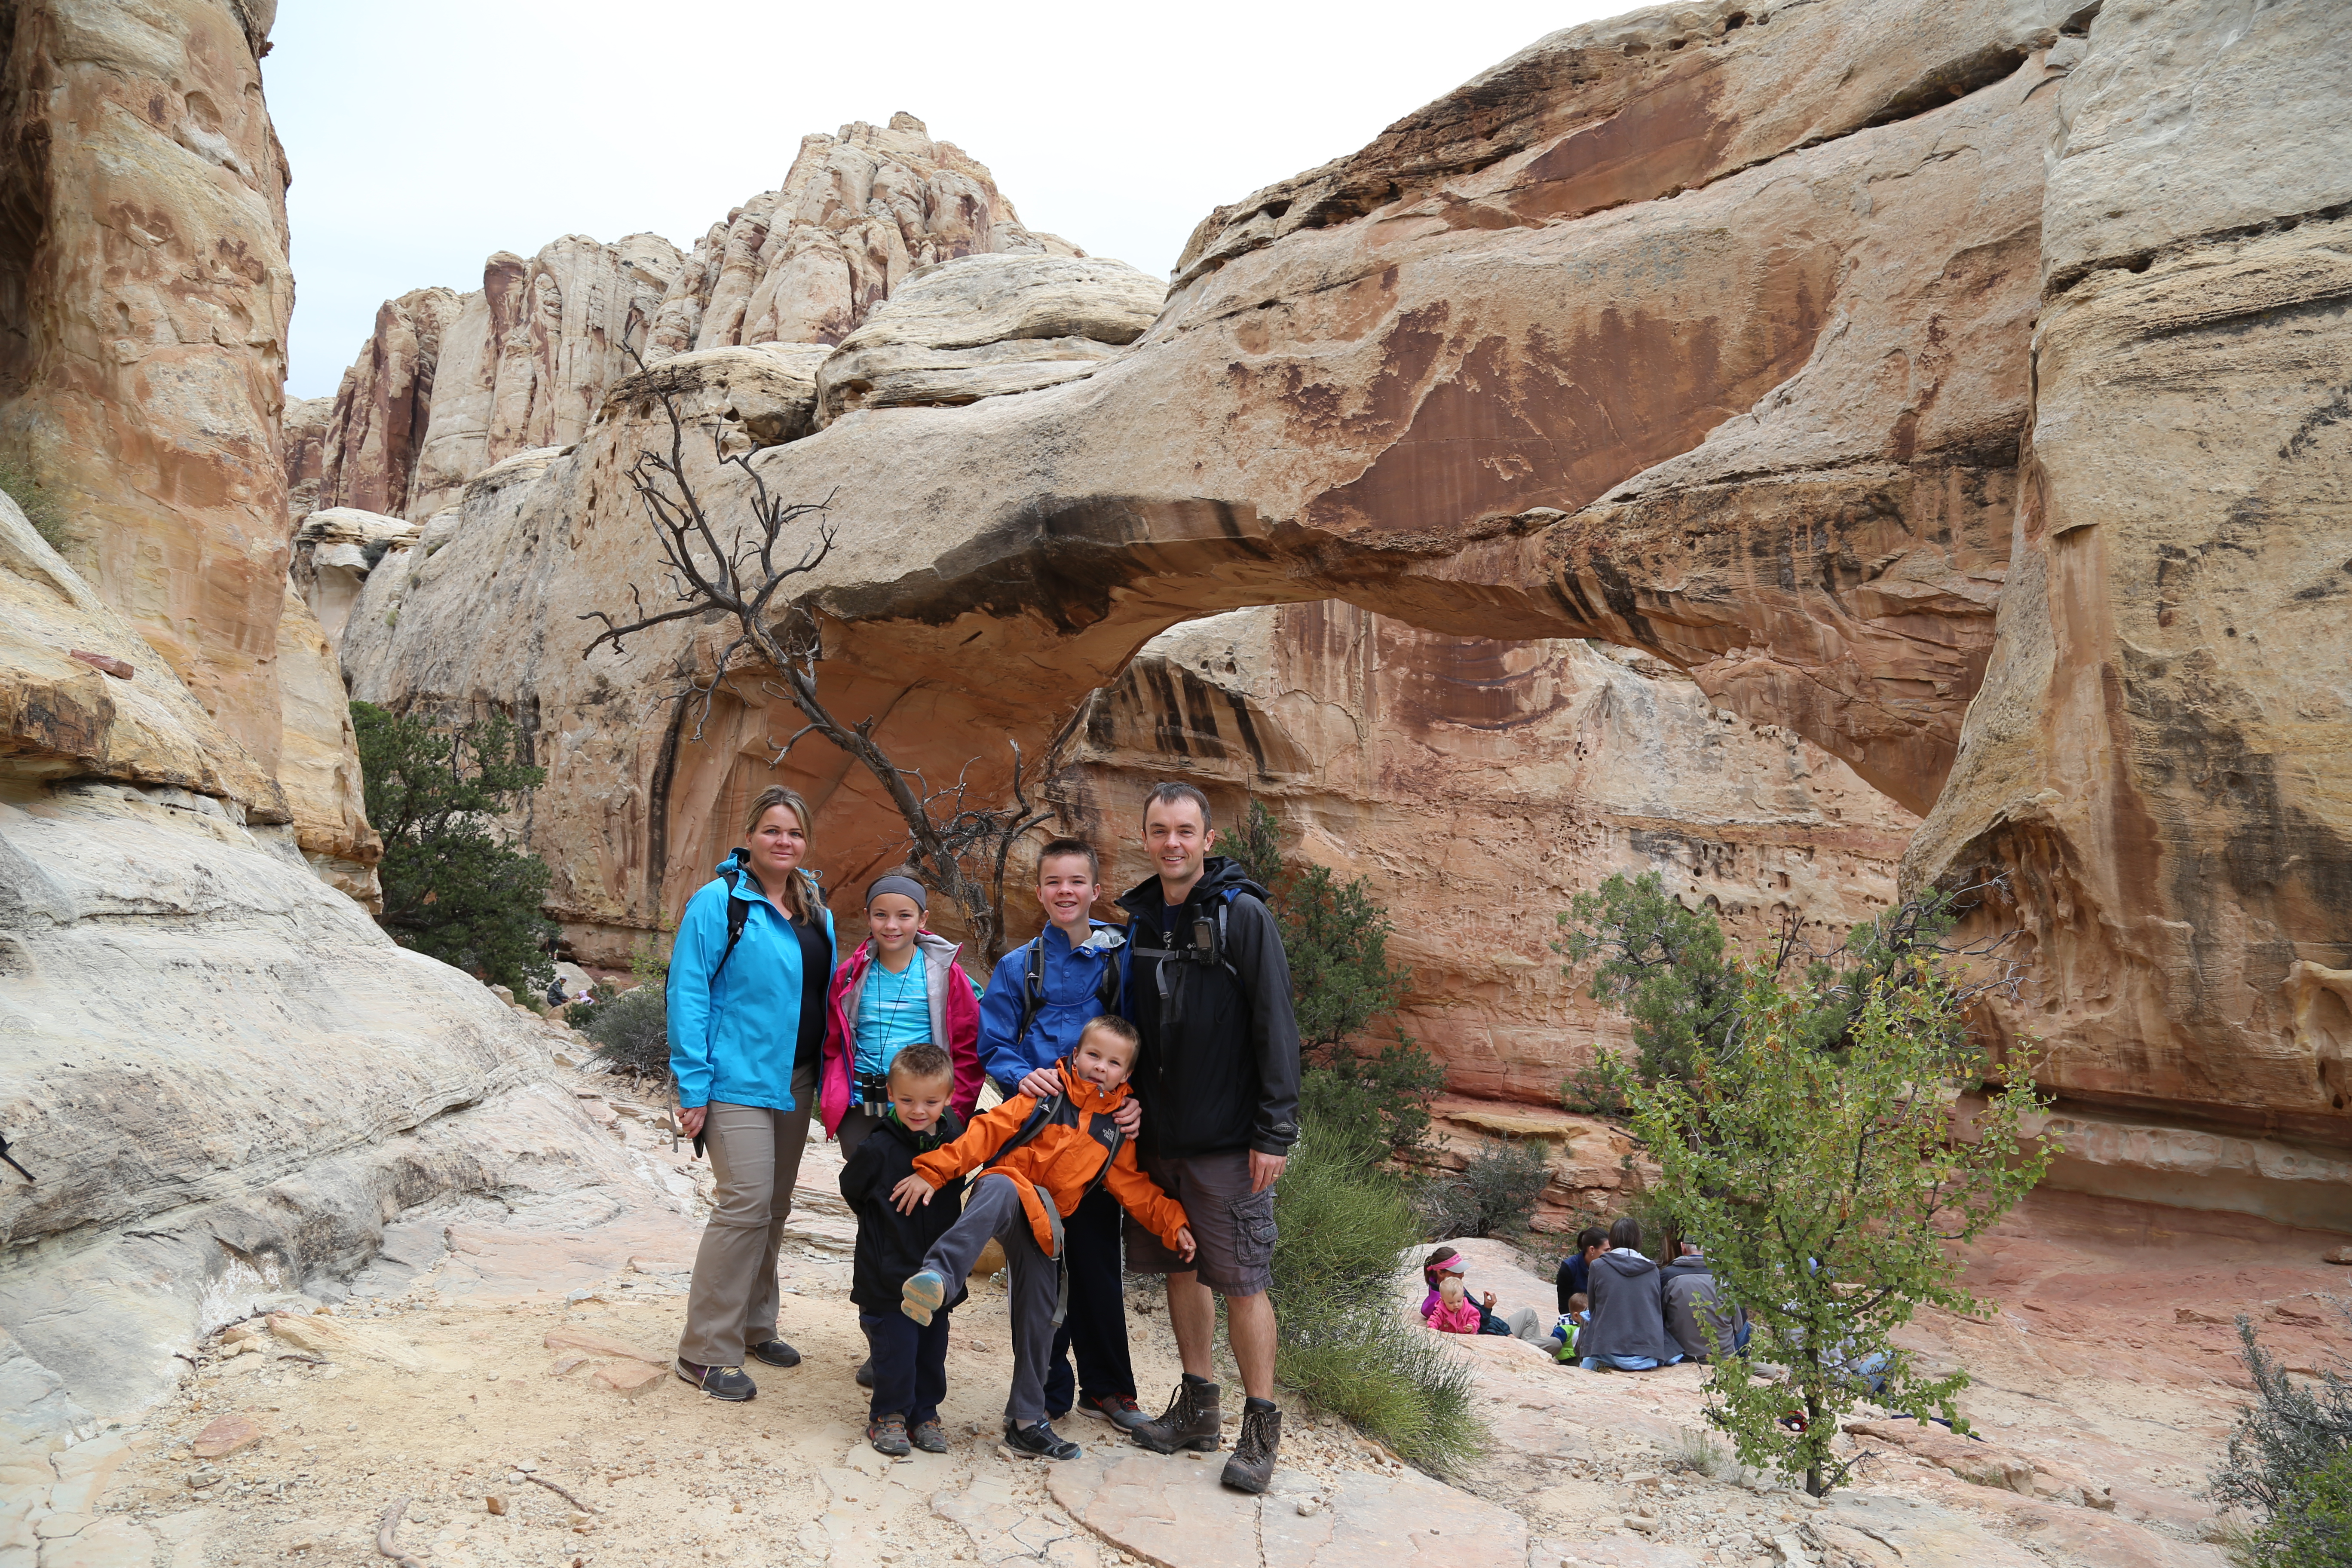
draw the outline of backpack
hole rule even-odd
[[[1020,1022],[1013,1039],[1016,1046],[1025,1039],[1045,1001],[1043,983],[1044,932],[1028,945]],[[1115,955],[1106,959],[1096,990],[1098,1015],[1117,1015],[1120,993],[1119,963]]]
[[[1130,939],[1129,951],[1133,957],[1174,962],[1219,964],[1239,980],[1239,972],[1226,955],[1227,916],[1232,901],[1244,889],[1229,887],[1216,895],[1213,919],[1205,916],[1194,919],[1194,945],[1172,948],[1145,948]],[[1164,970],[1161,986],[1165,994]]]

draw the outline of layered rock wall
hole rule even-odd
[[[1341,603],[1233,611],[1164,632],[1081,710],[1065,771],[1047,790],[1066,826],[1103,847],[1107,889],[1115,894],[1153,874],[1139,837],[1139,801],[1149,784],[1174,776],[1207,789],[1221,822],[1234,822],[1254,797],[1274,809],[1304,858],[1368,881],[1396,923],[1390,954],[1414,971],[1402,1026],[1445,1063],[1450,1089],[1492,1100],[1555,1100],[1566,1075],[1591,1064],[1594,1046],[1630,1047],[1625,1020],[1571,984],[1551,946],[1570,898],[1617,873],[1657,872],[1678,896],[1717,911],[1737,942],[1764,942],[1793,913],[1815,946],[1830,945],[1895,900],[1895,866],[1916,820],[1806,741],[1717,708],[1689,679],[1652,658],[1568,640],[1514,644],[1432,633]],[[1025,931],[1040,920],[1024,895],[1015,894],[1016,924]]]
[[[2352,670],[2344,627],[2352,595],[2352,134],[2338,117],[2310,118],[2343,63],[2340,12],[2326,5],[2134,4],[2104,7],[2053,94],[2060,121],[2044,205],[2032,420],[1995,660],[1963,731],[1960,763],[1909,857],[1913,878],[2007,873],[2035,951],[2035,996],[2002,1023],[2049,1041],[2051,1079],[2088,1099],[2137,1110],[2210,1107],[2263,1130],[2340,1142],[2352,1118]]]

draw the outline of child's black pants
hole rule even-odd
[[[902,1414],[909,1426],[935,1418],[947,1387],[945,1365],[950,1313],[943,1310],[935,1313],[929,1326],[919,1325],[898,1310],[881,1314],[860,1313],[859,1321],[867,1337],[872,1356],[874,1380],[868,1420],[891,1413]]]
[[[1055,1336],[1045,1381],[1045,1403],[1049,1416],[1057,1417],[1072,1409],[1076,1393],[1097,1399],[1113,1395],[1137,1395],[1124,1311],[1121,1245],[1123,1211],[1108,1190],[1098,1188],[1085,1198],[1065,1223],[1068,1301],[1066,1321]],[[1070,1366],[1073,1353],[1077,1366],[1075,1379]]]

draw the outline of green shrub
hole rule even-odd
[[[1408,1037],[1373,1051],[1339,1047],[1325,1063],[1307,1066],[1301,1076],[1301,1113],[1316,1112],[1328,1123],[1367,1131],[1375,1152],[1403,1158],[1421,1146],[1431,1122],[1430,1106],[1444,1082],[1443,1066]]]
[[[1399,1273],[1405,1255],[1422,1239],[1417,1217],[1400,1181],[1378,1168],[1381,1147],[1364,1127],[1332,1123],[1311,1112],[1302,1117],[1302,1135],[1276,1193],[1279,1238],[1274,1261],[1274,1292],[1282,1314],[1276,1372],[1286,1384],[1385,1443],[1401,1457],[1434,1473],[1457,1470],[1483,1454],[1490,1436],[1473,1408],[1469,1372],[1431,1332],[1400,1310]]]
[[[0,459],[0,489],[15,500],[38,535],[61,555],[68,551],[68,538],[65,508],[54,493],[34,478],[28,467],[18,461]]]
[[[384,895],[380,924],[400,943],[509,987],[518,995],[543,994],[554,969],[547,946],[556,929],[540,911],[551,872],[543,860],[508,844],[499,818],[518,805],[520,795],[544,782],[544,770],[528,764],[516,727],[502,716],[448,734],[364,702],[353,702],[352,711],[362,773],[366,814],[385,845],[379,875]]]
[[[2336,1357],[2335,1365],[2320,1368],[2315,1384],[2297,1384],[2273,1356],[2263,1351],[2247,1317],[2237,1319],[2246,1364],[2254,1383],[2255,1401],[2241,1407],[2239,1425],[2231,1436],[2225,1463],[2212,1476],[2211,1494],[2220,1501],[2259,1509],[2268,1519],[2240,1544],[2240,1561],[2267,1568],[2352,1568],[2352,1363]],[[2352,1307],[2339,1300],[2335,1305],[2352,1327]]]
[[[614,1070],[667,1086],[672,1080],[667,1027],[666,991],[660,982],[650,982],[621,994],[599,1008],[585,1030],[596,1047],[595,1055]]]
[[[1536,1203],[1550,1176],[1544,1143],[1509,1139],[1488,1139],[1470,1155],[1462,1172],[1426,1182],[1418,1194],[1418,1205],[1427,1238],[1510,1237],[1525,1231]]]

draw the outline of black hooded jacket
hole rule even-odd
[[[1575,1347],[1580,1356],[1606,1355],[1651,1358],[1662,1363],[1680,1352],[1666,1332],[1660,1271],[1654,1261],[1622,1249],[1612,1249],[1591,1261],[1589,1272],[1590,1321]]]
[[[955,1177],[909,1215],[901,1215],[889,1201],[890,1192],[913,1172],[913,1159],[950,1141],[963,1131],[962,1124],[950,1112],[942,1114],[935,1133],[918,1135],[888,1115],[875,1127],[844,1165],[838,1180],[842,1196],[857,1218],[851,1298],[861,1312],[879,1315],[899,1311],[903,1281],[920,1268],[926,1253],[960,1216],[964,1178]],[[941,1310],[960,1304],[965,1293],[959,1281],[956,1295]]]
[[[1143,1045],[1132,1079],[1145,1115],[1139,1137],[1144,1152],[1163,1156],[1191,1156],[1244,1148],[1272,1155],[1286,1155],[1297,1138],[1300,1052],[1287,962],[1265,892],[1228,858],[1212,855],[1185,903],[1173,912],[1166,907],[1158,877],[1150,878],[1117,900],[1130,919],[1121,994],[1123,1012],[1138,1026]],[[1152,952],[1186,952],[1194,957],[1154,958]]]

